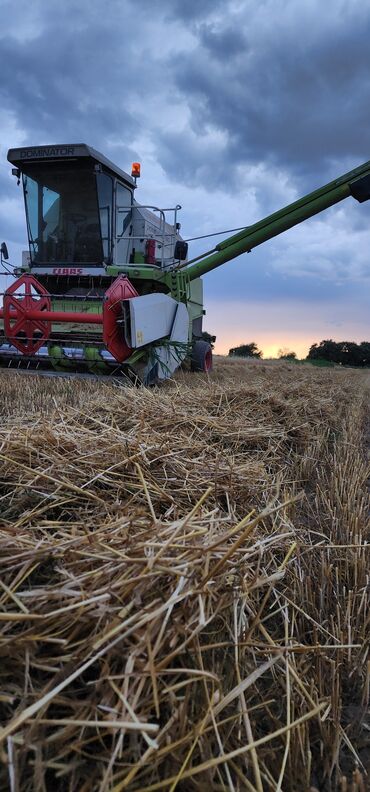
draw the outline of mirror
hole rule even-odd
[[[181,261],[185,261],[187,257],[188,249],[188,245],[185,241],[181,240],[177,240],[175,245],[174,254],[174,258]]]
[[[7,246],[5,242],[2,242],[0,248],[1,255],[4,260],[8,260],[9,258],[9,256]]]

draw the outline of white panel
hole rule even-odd
[[[186,306],[181,303],[177,303],[176,313],[170,337],[161,345],[156,346],[149,361],[146,373],[147,377],[155,364],[156,369],[156,377],[160,380],[168,379],[176,370],[181,364],[188,353],[189,316]]]
[[[131,343],[132,347],[137,348],[170,335],[177,305],[177,302],[171,297],[167,295],[159,293],[155,293],[137,297],[129,300],[131,327]]]
[[[161,347],[157,347],[158,373],[159,380],[169,378],[181,364],[188,353],[189,314],[186,306],[182,303],[178,303],[171,333],[169,343]]]
[[[177,303],[177,309],[170,337],[170,341],[175,342],[179,342],[187,345],[188,340],[189,328],[189,316],[187,306],[183,303]],[[186,357],[186,351],[183,356]]]

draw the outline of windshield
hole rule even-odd
[[[44,264],[52,263],[99,264],[109,256],[110,241],[106,239],[106,229],[103,249],[99,207],[95,174],[91,168],[79,167],[76,163],[60,167],[59,163],[47,165],[43,163],[29,168],[27,174],[23,174],[23,180],[31,258],[33,263]],[[105,226],[111,225],[107,223],[107,200],[105,200]]]

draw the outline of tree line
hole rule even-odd
[[[353,341],[334,341],[330,338],[312,345],[309,350],[306,360],[319,361],[324,361],[342,366],[359,366],[361,367],[370,366],[370,341],[361,341],[360,345]],[[263,352],[253,340],[248,344],[239,344],[239,346],[229,349],[229,357],[243,357],[262,358]],[[287,347],[278,350],[278,357],[281,360],[296,360],[298,355]],[[201,337],[213,347],[217,337],[204,331]]]
[[[363,367],[370,366],[370,342],[364,341],[358,344],[354,342],[348,341],[336,342],[330,339],[321,341],[319,344],[313,344],[310,348],[307,358],[309,360],[325,360],[337,364],[358,367]]]
[[[327,339],[312,345],[309,350],[306,360],[311,361],[325,361],[332,364],[345,365],[355,367],[365,367],[370,366],[370,342],[364,341],[360,343],[349,341],[344,341],[336,342],[331,339]],[[235,356],[261,359],[263,354],[255,342],[249,342],[230,349],[228,354],[232,357]],[[278,351],[278,358],[289,360],[293,360],[297,358],[296,353],[287,348],[283,348]],[[208,334],[203,334],[207,336],[207,340],[212,339],[212,347],[216,339]]]

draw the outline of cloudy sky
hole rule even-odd
[[[0,90],[1,112],[0,143],[0,238],[6,240],[15,265],[26,244],[22,199],[5,157],[9,146],[87,141],[127,171],[134,159],[142,162],[142,176],[137,198],[142,202],[165,206],[181,203],[182,234],[187,238],[248,225],[370,158],[370,6],[360,0],[167,0],[0,0]],[[217,351],[224,352],[238,343],[256,341],[268,356],[285,346],[305,355],[311,343],[324,339],[369,341],[370,239],[370,206],[349,199],[205,277],[206,329],[217,335]],[[196,255],[221,237],[191,243],[191,254]]]

